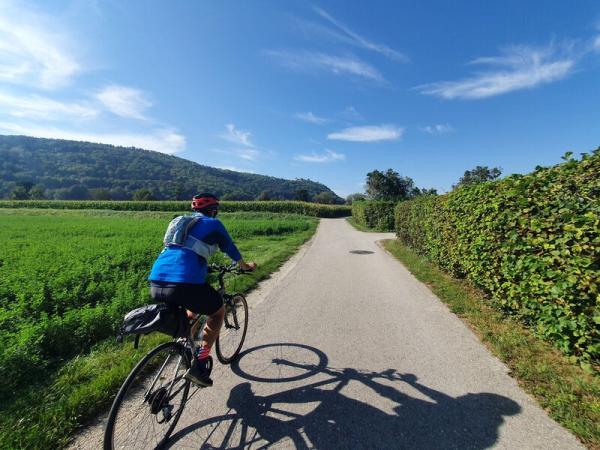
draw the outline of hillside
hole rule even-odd
[[[325,185],[305,179],[287,180],[268,176],[224,170],[201,165],[178,157],[153,151],[84,142],[16,136],[0,136],[0,198],[8,198],[19,183],[39,186],[36,192],[42,192],[47,199],[85,199],[89,198],[122,200],[131,199],[135,191],[144,188],[150,190],[155,199],[186,199],[201,191],[213,192],[225,200],[253,200],[259,197],[273,199],[294,199],[298,191],[307,190],[309,200],[321,192],[330,192],[337,203],[343,201]]]

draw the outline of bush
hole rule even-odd
[[[0,200],[0,208],[34,208],[57,209],[95,209],[125,211],[172,211],[179,212],[189,210],[190,206],[190,201],[64,201],[56,200],[52,201],[18,200]],[[307,202],[291,201],[221,201],[221,211],[228,212],[246,211],[267,212],[299,214],[316,217],[325,217],[329,218],[351,216],[351,206],[315,204]]]
[[[357,223],[366,227],[382,231],[394,231],[394,208],[395,202],[391,201],[357,201],[352,203],[352,216]]]
[[[539,335],[554,342],[565,353],[577,356],[583,361],[598,363],[600,354],[600,282],[600,149],[578,161],[567,157],[566,163],[548,168],[540,168],[526,176],[512,176],[500,181],[488,182],[471,187],[463,187],[443,196],[419,198],[398,204],[395,210],[395,223],[398,239],[455,276],[467,277],[489,294],[492,300],[504,310],[518,315]]]

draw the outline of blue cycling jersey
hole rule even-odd
[[[153,264],[148,280],[153,281],[193,284],[202,284],[206,282],[207,268],[207,260],[191,250],[183,247],[171,246],[164,248]],[[224,226],[219,220],[198,213],[194,215],[199,218],[188,234],[210,245],[217,245],[221,251],[225,252],[233,261],[237,262],[242,259],[240,254]]]

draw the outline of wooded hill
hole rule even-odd
[[[17,187],[24,186],[27,193],[31,190],[33,198],[68,199],[128,200],[134,198],[134,194],[142,189],[148,190],[154,199],[188,200],[195,193],[209,191],[219,196],[224,200],[290,199],[310,201],[316,198],[330,200],[323,202],[342,203],[341,199],[323,184],[304,179],[288,180],[268,176],[224,170],[206,166],[174,156],[135,148],[65,140],[36,138],[23,136],[0,136],[0,198],[10,198]]]

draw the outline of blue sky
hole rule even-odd
[[[288,178],[308,178],[325,183],[342,196],[361,191],[367,171],[391,168],[414,179],[418,186],[446,191],[467,170],[477,165],[500,166],[505,174],[530,172],[535,166],[555,164],[566,151],[585,152],[600,146],[600,2],[588,0],[574,2],[522,1],[371,1],[367,2],[307,1],[63,1],[25,2],[0,0],[0,133],[84,140],[140,147],[166,152],[207,165]]]

